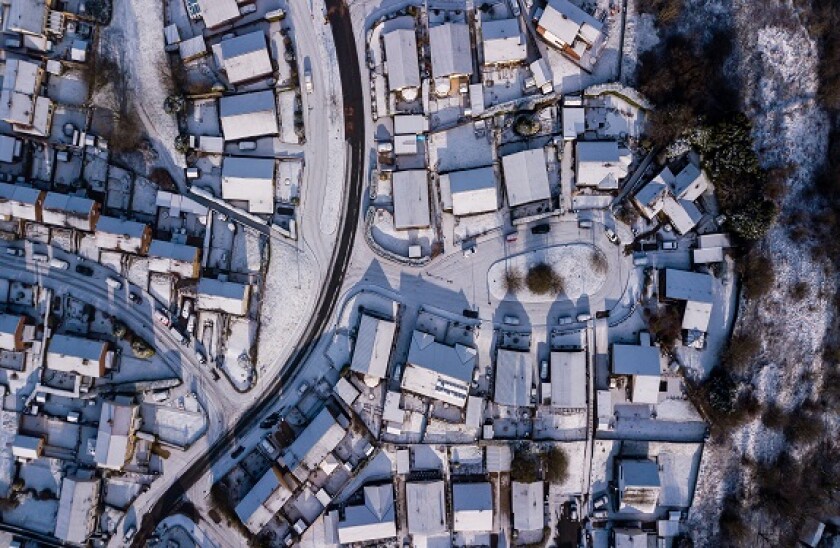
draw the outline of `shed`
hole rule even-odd
[[[426,170],[409,170],[407,171],[398,171],[393,173],[394,221],[395,229],[423,228],[428,227],[431,222],[429,204],[429,189]]]

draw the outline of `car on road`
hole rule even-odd
[[[532,234],[538,235],[547,234],[551,228],[549,224],[545,223],[543,224],[537,225],[531,228]]]
[[[677,241],[673,240],[665,240],[667,241],[662,241],[661,248],[662,246],[662,250],[674,250],[678,249],[678,245]]]
[[[15,248],[11,248],[11,247],[6,249],[6,253],[11,256],[15,256],[20,257],[25,255],[25,251],[23,249]]]
[[[262,450],[266,453],[269,458],[274,458],[277,452],[277,448],[276,447],[269,438],[264,438],[259,445]]]
[[[470,257],[470,256],[475,254],[477,250],[478,249],[474,246],[464,249],[463,253],[464,257]]]
[[[520,320],[517,316],[511,315],[505,315],[503,318],[503,322],[505,325],[509,325],[514,326],[520,325]]]
[[[621,243],[619,238],[615,231],[611,228],[605,228],[605,232],[608,239],[614,244],[618,245]]]
[[[124,535],[124,542],[127,543],[131,542],[131,541],[134,537],[136,533],[136,528],[133,526],[126,530],[126,531]]]
[[[609,501],[609,497],[607,493],[604,493],[593,500],[593,508],[598,509],[606,507]]]
[[[130,292],[128,296],[129,301],[135,304],[140,304],[142,301],[141,297],[137,294],[136,293]]]
[[[75,270],[76,272],[85,276],[93,276],[94,272],[92,268],[88,266],[84,265],[76,265]]]
[[[304,79],[306,92],[311,94],[313,91],[313,84],[311,72],[309,70],[305,71]]]
[[[154,317],[158,322],[167,327],[171,325],[171,321],[168,315],[163,310],[157,309],[154,313]]]
[[[67,270],[69,267],[69,263],[64,260],[56,258],[52,258],[49,262],[50,267],[55,269],[62,270]]]

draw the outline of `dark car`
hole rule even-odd
[[[239,457],[244,451],[246,449],[241,445],[234,449],[234,450],[231,454],[231,458],[235,459]]]
[[[142,300],[140,296],[134,293],[129,293],[128,297],[129,301],[135,304],[138,304],[142,302]]]
[[[463,316],[473,319],[478,319],[479,315],[477,310],[465,309],[463,311]]]
[[[85,276],[92,276],[94,272],[92,268],[88,266],[84,265],[76,265],[75,270],[76,272]]]
[[[543,234],[547,234],[550,230],[550,225],[548,224],[541,224],[533,227],[531,229],[532,234],[538,235]]]
[[[261,421],[260,426],[261,428],[266,429],[273,428],[279,421],[281,417],[279,412],[274,412],[267,417]]]

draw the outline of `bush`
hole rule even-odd
[[[513,266],[505,269],[503,281],[503,285],[507,293],[515,293],[522,289],[523,285],[523,281],[521,271]]]
[[[775,283],[775,274],[772,261],[766,255],[755,249],[753,249],[739,265],[743,278],[743,284],[744,296],[748,299],[756,299],[765,296],[773,287]]]
[[[790,289],[790,294],[791,298],[797,301],[801,301],[809,296],[809,286],[807,282],[801,281],[793,285]]]
[[[590,266],[595,273],[602,274],[606,274],[608,267],[608,262],[605,256],[601,252],[597,251],[593,251],[590,255]]]
[[[544,455],[544,467],[546,474],[546,479],[551,482],[556,483],[562,483],[568,478],[568,457],[565,451],[561,447],[555,446],[549,449]]]
[[[759,337],[752,331],[743,332],[743,331],[732,336],[722,357],[722,362],[728,370],[739,374],[743,374],[747,371],[751,361],[756,355],[760,351],[761,345]]]
[[[533,293],[540,295],[561,293],[563,289],[562,279],[557,275],[551,266],[545,263],[538,263],[530,268],[527,273],[525,279],[525,283],[528,289]]]
[[[650,313],[648,319],[648,326],[650,331],[659,342],[662,347],[668,350],[672,350],[676,344],[681,335],[682,325],[682,320],[680,312],[677,306],[673,304],[661,304],[655,312]]]
[[[766,407],[761,417],[762,423],[766,428],[770,429],[781,430],[785,429],[788,423],[788,415],[778,406],[770,402]]]
[[[825,427],[822,416],[816,413],[799,408],[789,414],[787,424],[784,430],[786,437],[793,442],[798,443],[808,443],[813,442],[821,438],[825,432]]]
[[[746,540],[749,533],[749,529],[741,517],[745,511],[739,500],[731,494],[724,499],[722,511],[719,519],[719,523],[722,537],[727,543],[737,544]]]
[[[539,479],[539,459],[537,455],[526,449],[517,449],[511,463],[511,480],[524,483],[533,483]]]
[[[655,16],[657,25],[664,27],[674,24],[681,15],[684,8],[684,0],[637,0],[637,10],[641,13],[651,14]]]

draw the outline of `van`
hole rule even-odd
[[[122,283],[121,281],[117,279],[112,277],[107,277],[106,280],[107,285],[115,290],[118,290],[122,288]]]
[[[49,262],[49,258],[46,254],[40,253],[33,253],[31,259],[36,262],[45,263]]]
[[[257,149],[257,143],[254,141],[241,141],[237,144],[240,151],[252,151]]]
[[[312,93],[313,91],[313,85],[311,71],[307,70],[304,75],[305,89],[307,93]]]
[[[25,255],[24,249],[14,248],[9,247],[11,248],[6,248],[6,253],[11,256],[16,256],[20,257]]]
[[[67,261],[56,258],[52,258],[49,262],[50,267],[60,270],[66,270],[69,268],[69,264]]]

